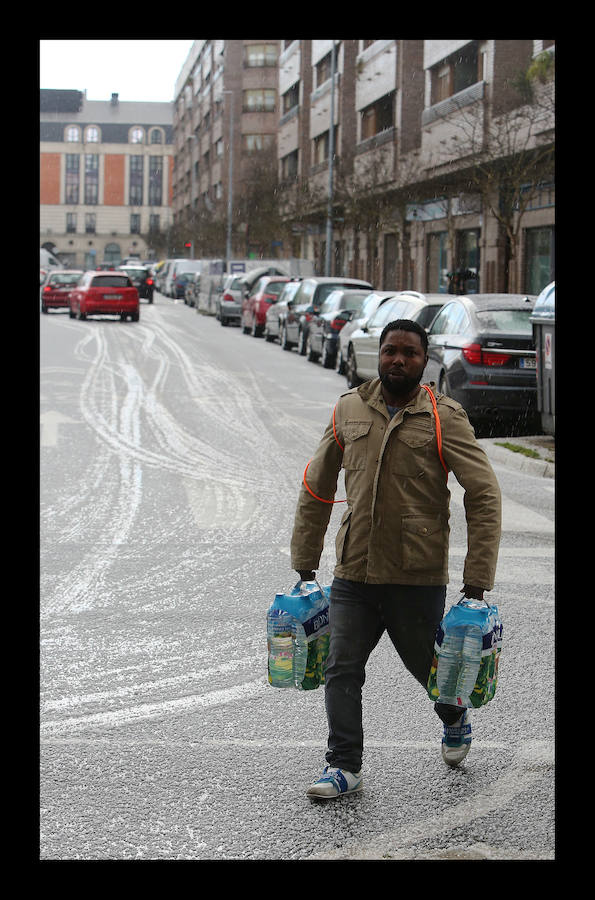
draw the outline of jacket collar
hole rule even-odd
[[[381,412],[388,417],[388,412],[381,388],[381,382],[379,376],[359,386],[356,390],[364,402]],[[421,411],[432,411],[431,401],[426,391],[420,388],[416,395],[403,409],[410,413],[415,413]],[[436,393],[436,386],[434,382],[426,382],[435,395]]]

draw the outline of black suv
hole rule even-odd
[[[153,303],[154,281],[152,274],[146,267],[129,265],[118,266],[119,270],[125,271],[132,283],[137,289],[139,294],[139,299],[146,299],[151,304]]]

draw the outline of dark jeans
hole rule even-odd
[[[446,586],[417,586],[390,584],[377,585],[349,581],[335,577],[331,587],[329,618],[330,624],[330,644],[325,673],[325,704],[329,730],[327,763],[356,773],[361,769],[363,749],[362,706],[362,689],[365,679],[365,667],[370,654],[379,641],[385,629],[406,667],[425,689],[431,665],[436,629],[444,614]],[[435,711],[445,724],[452,724],[461,716],[461,710],[454,706],[436,703]]]

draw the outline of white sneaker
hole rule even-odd
[[[361,770],[357,773],[353,773],[336,767],[326,766],[322,774],[307,790],[307,796],[316,799],[329,799],[361,790],[363,786],[363,782]]]
[[[448,726],[444,723],[444,728],[441,747],[442,757],[446,764],[455,768],[465,758],[470,749],[472,738],[471,734],[470,709],[465,709],[460,718],[452,725]]]

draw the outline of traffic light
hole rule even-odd
[[[190,250],[190,255],[192,255],[193,246],[193,242],[191,241],[186,241],[184,244],[184,248]]]

